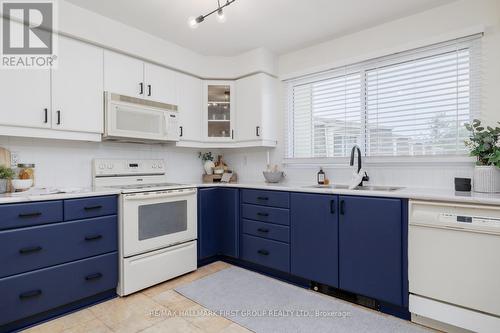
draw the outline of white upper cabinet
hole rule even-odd
[[[145,98],[148,99],[160,102],[177,105],[178,101],[177,100],[176,84],[175,80],[176,76],[176,72],[163,67],[148,63],[144,63],[144,80]]]
[[[236,138],[238,142],[250,145],[265,146],[276,146],[277,131],[276,126],[277,107],[278,83],[276,79],[266,74],[260,73],[240,79],[236,81],[236,89],[238,96],[236,104],[237,116]]]
[[[204,132],[205,139],[210,142],[230,142],[234,141],[235,113],[235,96],[234,81],[220,81],[205,81],[204,84],[203,112]]]
[[[137,98],[146,98],[146,89],[144,81],[144,62],[134,58],[110,51],[104,50],[104,85],[105,91]]]
[[[180,73],[176,74],[176,82],[178,94],[178,106],[180,123],[179,136],[180,141],[191,142],[198,142],[202,141],[202,113],[203,85],[202,80],[191,76]]]
[[[52,129],[95,133],[102,133],[103,129],[103,50],[94,46],[64,37],[59,37],[59,48],[58,67],[52,70]]]

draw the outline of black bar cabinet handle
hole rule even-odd
[[[268,213],[260,212],[259,213],[258,211],[257,216],[267,217],[270,215]]]
[[[18,214],[18,217],[23,218],[31,218],[40,216],[43,214],[40,212],[33,212],[31,213],[22,213]]]
[[[139,84],[140,88],[140,90],[139,94],[142,95],[144,92],[144,85],[141,81]]]
[[[183,126],[180,126],[180,137],[184,136],[183,135]]]
[[[331,200],[330,203],[330,210],[331,214],[335,214],[335,200]]]
[[[90,235],[85,237],[86,242],[87,241],[91,241],[101,239],[103,236],[99,234],[95,234],[97,235]]]
[[[44,123],[48,123],[48,108],[44,108]]]
[[[256,136],[259,137],[260,137],[260,126],[256,126]]]
[[[234,139],[234,130],[231,130],[231,138]]]
[[[346,201],[342,200],[340,202],[340,214],[343,215],[345,214],[345,202]]]
[[[265,250],[258,250],[257,252],[259,253],[257,254],[266,255],[266,256],[269,255],[269,251]]]
[[[269,232],[269,229],[262,228],[258,228],[257,230],[258,232],[267,233]]]
[[[27,299],[39,296],[42,294],[42,290],[38,289],[39,290],[33,290],[22,293],[19,296],[20,299]]]
[[[19,252],[21,254],[28,254],[38,252],[42,250],[42,247],[40,246],[30,246],[32,247],[28,247],[20,249]]]
[[[147,85],[148,89],[148,96],[151,96],[152,90],[151,91],[152,87],[150,84]]]
[[[270,199],[267,197],[262,197],[260,196],[256,198],[259,200],[263,200],[266,201]]]
[[[94,273],[96,274],[91,274],[86,276],[85,279],[85,280],[89,281],[99,279],[104,275],[101,273]]]
[[[57,125],[60,125],[61,123],[61,111],[59,110],[58,109],[56,113],[57,115]]]
[[[96,210],[102,208],[102,205],[96,205],[94,206],[86,206],[85,205],[84,210],[88,211],[91,210]]]

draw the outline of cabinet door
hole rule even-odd
[[[177,97],[175,81],[175,72],[166,68],[151,64],[145,62],[144,67],[144,72],[145,94],[146,98],[149,99],[160,102],[177,105]]]
[[[110,51],[104,50],[104,86],[106,91],[133,97],[145,98],[144,73],[144,64],[142,61],[120,54]]]
[[[239,254],[239,218],[239,190],[232,188],[220,188],[217,194],[217,198],[218,202],[220,223],[218,229],[220,232],[220,254],[237,258]]]
[[[204,88],[204,132],[207,141],[217,141],[221,142],[234,140],[235,104],[234,106],[235,96],[234,81],[205,81]]]
[[[338,200],[337,196],[328,195],[291,193],[291,273],[294,275],[331,286],[338,287],[338,219],[337,210]]]
[[[402,305],[402,265],[403,261],[402,254],[402,215],[401,200],[397,199],[341,196],[339,206],[339,281],[341,289],[397,305]]]
[[[178,101],[180,124],[180,131],[179,133],[181,141],[202,141],[202,80],[196,78],[191,76],[179,73],[177,74],[176,83],[178,87]]]
[[[199,189],[198,194],[198,260],[200,260],[212,257],[219,253],[219,237],[220,231],[218,227],[219,216],[217,207],[219,207],[220,202],[217,196],[218,188],[207,188],[205,189]]]
[[[0,71],[0,98],[2,105],[0,108],[0,124],[26,127],[43,128],[50,128],[50,69],[4,69]]]
[[[237,141],[251,141],[258,140],[263,130],[261,120],[262,120],[263,106],[262,100],[263,96],[263,91],[262,74],[257,74],[237,80],[236,83],[236,88],[238,92],[237,108],[238,112],[237,127]]]
[[[57,68],[52,70],[52,127],[56,129],[86,132],[99,133],[103,132],[103,50],[88,44],[64,37],[59,37],[59,55]]]

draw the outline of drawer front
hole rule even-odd
[[[112,215],[117,214],[117,196],[107,196],[103,197],[93,197],[78,199],[64,200],[64,217],[65,221],[81,219],[101,216]]]
[[[39,313],[115,288],[117,284],[118,261],[116,252],[95,257],[19,275],[6,278],[0,280],[0,325],[4,324]]]
[[[58,222],[63,221],[63,206],[62,201],[47,201],[45,202],[10,204],[0,205],[0,230],[15,228]]]
[[[243,219],[242,222],[242,229],[243,233],[256,236],[288,243],[290,242],[290,231],[289,227],[273,224],[262,222],[254,221]]]
[[[242,235],[241,258],[244,260],[258,264],[284,272],[290,272],[290,262],[289,253],[290,249],[288,244],[283,243],[271,240],[264,239],[248,235]]]
[[[2,265],[0,269],[0,278],[37,269],[97,255],[117,250],[117,218],[115,214],[111,216],[40,226],[4,231],[0,232],[0,261]]]
[[[272,191],[258,190],[253,190],[245,189],[241,191],[242,193],[242,201],[245,203],[284,208],[289,208],[289,192]]]
[[[289,209],[276,208],[254,205],[246,204],[242,204],[242,218],[248,219],[279,224],[284,225],[290,225],[289,216]]]

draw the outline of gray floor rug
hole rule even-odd
[[[257,333],[294,332],[312,332],[316,333],[329,332],[395,332],[422,333],[431,331],[419,326],[394,317],[375,312],[337,299],[288,284],[266,276],[236,267],[231,267],[175,289],[179,293],[212,311]]]

